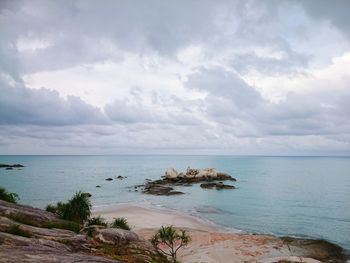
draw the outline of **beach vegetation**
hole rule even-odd
[[[39,227],[41,225],[36,221],[34,220],[30,217],[26,215],[18,213],[10,213],[7,217],[17,222],[28,225]]]
[[[20,199],[19,198],[18,194],[11,192],[7,192],[5,188],[1,187],[0,188],[0,199],[5,201],[13,203],[18,203],[16,202]]]
[[[106,223],[105,219],[100,216],[96,216],[98,217],[93,217],[88,219],[87,224],[89,226],[94,225],[98,225],[107,227],[107,223]]]
[[[33,235],[28,231],[23,229],[17,224],[15,224],[8,226],[4,231],[4,232],[15,235],[29,238]]]
[[[57,206],[50,204],[48,204],[45,209],[47,212],[56,213],[57,213]]]
[[[73,221],[82,224],[89,218],[90,218],[91,212],[91,203],[89,197],[84,193],[80,191],[79,191],[75,193],[75,194],[67,203],[59,202],[58,202],[56,206],[50,204],[46,207],[46,211],[53,212],[55,213],[62,219]]]
[[[178,231],[172,226],[162,226],[155,234],[150,240],[153,246],[159,251],[165,255],[171,257],[171,258],[174,263],[177,262],[177,253],[180,248],[187,246],[190,241],[191,241],[191,237],[189,236],[185,230],[182,230]]]
[[[128,223],[126,218],[124,217],[117,217],[119,218],[115,218],[111,225],[111,227],[116,228],[127,230],[131,230],[131,228]]]

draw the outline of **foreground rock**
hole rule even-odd
[[[10,203],[0,200],[0,262],[7,262],[11,263],[24,262],[28,263],[35,262],[51,263],[56,262],[91,262],[101,263],[116,262],[150,262],[168,263],[167,259],[156,251],[149,241],[145,240],[132,231],[96,226],[91,227],[93,231],[89,231],[90,226],[78,234],[70,230],[57,228],[68,227],[67,222],[58,218],[53,214],[42,210],[27,206]]]
[[[214,182],[217,181],[236,181],[236,179],[226,173],[218,172],[215,168],[195,169],[188,168],[186,173],[178,173],[174,168],[170,168],[166,170],[165,174],[162,179],[153,181],[148,181],[143,185],[135,186],[135,191],[138,191],[138,188],[141,188],[142,192],[147,194],[158,195],[179,195],[184,194],[183,192],[174,190],[173,186],[191,186],[195,183],[204,183],[200,185],[203,188],[212,189],[214,188],[218,190],[225,189],[234,189],[236,188],[232,185],[223,184],[223,182]]]

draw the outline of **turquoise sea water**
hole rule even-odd
[[[288,157],[190,156],[167,155],[147,156],[0,156],[0,163],[20,163],[27,166],[21,170],[10,170],[0,169],[0,185],[5,187],[10,191],[17,192],[21,198],[20,203],[27,204],[43,208],[49,203],[67,200],[77,189],[92,193],[92,205],[101,205],[117,203],[140,203],[161,206],[186,212],[205,218],[227,227],[251,232],[321,238],[334,242],[350,251],[350,157]],[[239,189],[221,191],[201,189],[198,184],[191,187],[178,187],[187,194],[180,196],[151,196],[132,191],[134,185],[143,183],[145,179],[156,179],[163,175],[166,168],[173,167],[179,171],[184,171],[189,166],[196,168],[214,167],[221,171],[228,172],[239,180],[233,184]],[[123,180],[104,181],[109,177],[113,178],[118,175],[128,176]],[[101,189],[95,186],[101,184]]]

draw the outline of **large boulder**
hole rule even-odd
[[[216,178],[217,176],[217,170],[214,168],[206,168],[204,169],[199,169],[199,171],[197,175],[195,176],[198,177],[203,177]]]
[[[96,240],[105,243],[115,245],[123,243],[137,242],[142,241],[144,240],[140,237],[134,232],[126,230],[114,228],[107,228],[105,229],[98,230],[97,236],[96,234],[95,238]]]
[[[168,168],[165,173],[165,177],[169,179],[170,178],[176,178],[178,176],[178,172],[173,168]]]

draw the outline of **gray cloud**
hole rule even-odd
[[[25,124],[48,125],[76,125],[90,123],[103,123],[107,121],[99,109],[91,106],[83,101],[78,97],[70,96],[64,99],[59,96],[58,92],[49,90],[44,88],[37,90],[28,89],[18,84],[12,87],[8,86],[7,83],[0,79],[0,124]]]
[[[306,95],[301,95],[294,93],[289,93],[285,100],[278,103],[274,103],[262,98],[258,92],[237,76],[237,74],[221,68],[215,68],[213,69],[203,69],[191,76],[186,84],[189,87],[203,90],[208,92],[206,99],[206,111],[210,119],[217,121],[221,125],[230,126],[229,130],[238,136],[252,136],[256,137],[281,135],[285,136],[304,135],[325,135],[346,134],[350,133],[349,107],[346,103],[350,98],[350,93],[349,89],[342,89],[335,92],[330,89],[320,89],[313,91]]]
[[[350,2],[346,0],[337,0],[333,1],[321,0],[310,0],[308,1],[297,1],[297,3],[302,5],[309,14],[317,19],[328,20],[336,27],[343,32],[350,38],[350,18],[349,14],[350,6]]]
[[[248,84],[243,78],[250,74],[274,77],[286,76],[290,78],[302,74],[316,64],[329,63],[336,56],[349,52],[349,43],[335,33],[334,27],[345,36],[349,37],[350,19],[347,13],[350,7],[348,1],[285,1],[160,1],[101,1],[28,1],[0,1],[0,153],[39,153],[45,151],[49,153],[100,153],[166,151],[195,153],[200,150],[209,153],[260,153],[317,151],[350,152],[350,108],[348,104],[350,93],[348,87],[316,87],[305,93],[291,92],[280,102],[274,103],[263,97],[257,88]],[[188,94],[181,96],[164,85],[162,92],[152,91],[153,87],[130,88],[129,97],[116,96],[99,109],[79,98],[71,95],[65,98],[48,86],[40,89],[30,89],[23,81],[23,76],[39,72],[49,72],[108,61],[119,63],[131,55],[159,57],[176,68],[181,62],[178,56],[180,52],[197,45],[204,59],[196,64],[183,65],[185,73],[171,72],[178,76]],[[154,79],[163,74],[162,70],[154,70]]]

